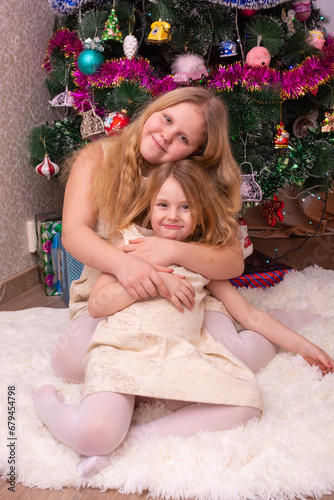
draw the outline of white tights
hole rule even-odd
[[[35,408],[41,420],[59,440],[71,446],[88,457],[81,462],[79,470],[82,475],[87,477],[108,465],[111,452],[115,450],[127,436],[127,441],[141,440],[153,435],[165,436],[172,435],[187,437],[201,431],[224,431],[246,423],[250,419],[259,416],[260,410],[256,408],[236,406],[177,402],[174,412],[152,422],[130,426],[135,400],[135,396],[106,392],[101,392],[89,395],[82,402],[80,408],[63,403],[53,386],[43,386],[34,395]],[[276,347],[259,334],[248,330],[238,333],[230,319],[220,313],[208,312],[205,316],[204,324],[215,340],[221,342],[252,370],[257,372],[273,358],[277,351]],[[86,315],[71,323],[67,331],[60,336],[56,343],[51,361],[53,368],[58,376],[67,377],[72,381],[79,382],[83,381],[82,359],[91,336],[99,320],[94,320]],[[289,326],[298,327],[314,319],[316,315],[296,315],[278,310],[268,311],[277,319]]]

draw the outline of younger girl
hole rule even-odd
[[[259,416],[262,408],[261,395],[254,374],[230,351],[214,340],[202,325],[204,314],[205,285],[226,306],[225,319],[228,330],[232,328],[231,316],[245,328],[255,330],[275,344],[301,354],[309,363],[318,365],[324,373],[334,370],[334,361],[324,352],[312,343],[247,302],[227,281],[215,282],[183,268],[173,266],[175,271],[182,274],[192,284],[195,294],[184,282],[183,278],[167,275],[168,284],[173,300],[191,304],[192,308],[180,312],[167,300],[161,297],[137,302],[110,274],[101,274],[92,291],[89,305],[92,316],[111,315],[97,326],[85,357],[86,373],[81,408],[60,403],[55,387],[45,385],[35,395],[35,404],[38,415],[57,438],[91,458],[82,460],[79,470],[86,477],[109,463],[109,454],[119,446],[127,435],[129,439],[143,439],[153,434],[164,436],[170,434],[186,437],[200,431],[223,431],[245,423],[251,418]],[[163,239],[181,241],[193,241],[218,247],[224,243],[227,233],[223,206],[206,173],[191,161],[185,160],[164,165],[152,172],[133,207],[121,226],[125,241],[134,234],[140,234],[133,223],[152,228],[155,235]],[[174,412],[153,422],[130,427],[136,395],[177,401]]]
[[[91,318],[88,313],[88,300],[92,285],[101,271],[116,276],[117,280],[135,300],[159,294],[169,299],[169,291],[164,282],[165,274],[158,274],[157,270],[166,270],[160,267],[176,263],[211,278],[226,279],[240,275],[243,270],[243,258],[240,244],[236,236],[237,227],[235,218],[241,206],[240,189],[240,171],[233,158],[229,143],[227,114],[222,100],[201,87],[186,87],[169,92],[156,99],[145,108],[141,115],[119,134],[89,145],[79,153],[74,163],[67,183],[64,202],[62,242],[69,253],[85,265],[81,279],[73,285],[71,292],[70,316],[72,320],[69,327],[58,339],[51,357],[52,367],[57,375],[70,381],[81,382],[84,376],[82,365],[83,356],[98,321]],[[229,227],[229,244],[219,248],[168,240],[162,245],[160,239],[154,237],[140,240],[139,247],[128,246],[132,253],[126,253],[108,244],[109,232],[121,221],[149,171],[166,161],[175,161],[187,157],[194,158],[208,173],[213,182],[213,189],[217,191],[224,203],[226,222]]]

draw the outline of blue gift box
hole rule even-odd
[[[69,303],[71,283],[75,280],[80,278],[84,265],[78,261],[70,254],[66,250],[63,246],[61,240],[61,232],[53,237],[51,250],[54,273],[54,285],[64,301],[68,305]]]

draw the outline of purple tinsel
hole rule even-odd
[[[154,96],[171,90],[177,88],[171,75],[165,76],[160,79],[155,77],[153,69],[147,60],[142,58],[134,58],[130,60],[125,58],[121,59],[117,59],[105,62],[95,74],[88,76],[82,74],[78,68],[73,73],[75,83],[81,89],[70,93],[74,98],[74,106],[78,109],[82,109],[84,102],[88,97],[88,92],[84,90],[89,86],[97,88],[108,88],[118,84],[125,80],[137,82],[139,84]]]
[[[318,58],[312,57],[307,58],[298,66],[292,69],[281,72],[273,68],[252,67],[246,64],[242,65],[238,63],[226,66],[220,66],[212,75],[211,79],[208,83],[208,87],[217,90],[233,90],[234,86],[240,84],[249,90],[253,90],[260,89],[269,85],[280,89],[282,99],[295,99],[304,95],[308,92],[316,93],[319,86],[334,77],[334,41],[331,37],[327,37],[323,51],[323,57]]]
[[[66,28],[63,28],[56,31],[52,38],[50,39],[48,44],[46,58],[45,62],[43,66],[47,71],[51,70],[50,56],[53,51],[59,49],[63,51],[66,57],[69,57],[74,54],[76,59],[80,53],[83,49],[83,45],[76,32],[70,30]]]
[[[207,87],[217,91],[222,90],[232,90],[237,85],[241,85],[251,91],[270,86],[279,90],[282,99],[296,99],[309,92],[313,94],[317,93],[318,87],[334,77],[334,39],[328,36],[320,57],[308,57],[299,65],[289,70],[281,71],[268,67],[253,67],[246,64],[236,63],[216,68],[207,83]],[[141,58],[134,58],[130,60],[126,58],[105,61],[95,74],[88,76],[83,74],[74,62],[73,75],[77,90],[72,93],[75,101],[75,107],[81,110],[83,101],[87,99],[89,87],[106,88],[120,84],[124,79],[137,82],[154,96],[178,87],[171,75],[160,77],[156,75],[148,60]],[[76,58],[83,49],[83,45],[76,33],[65,28],[57,31],[49,42],[46,61],[44,65],[46,70],[51,70],[50,55],[55,50],[62,50],[67,58],[74,54]]]

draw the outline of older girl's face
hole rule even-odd
[[[202,111],[198,105],[188,102],[184,102],[178,104],[154,113],[147,119],[143,127],[141,136],[140,151],[143,157],[148,163],[157,165],[170,161],[175,161],[186,158],[199,149],[204,140],[204,123]]]

